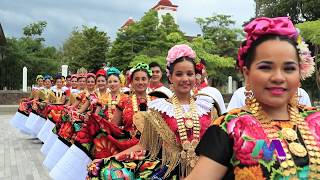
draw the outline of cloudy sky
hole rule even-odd
[[[144,13],[155,5],[160,0],[1,0],[0,11],[0,22],[4,30],[6,37],[20,37],[22,34],[22,28],[33,22],[41,20],[47,21],[48,25],[43,34],[46,40],[46,45],[53,45],[57,47],[61,46],[70,33],[76,26],[80,27],[81,25],[96,26],[101,30],[106,32],[113,40],[118,30],[129,17],[138,20],[142,17]],[[242,22],[247,20],[254,16],[255,7],[254,0],[171,0],[174,4],[178,5],[177,17],[180,28],[188,35],[195,35],[200,33],[199,27],[195,22],[195,17],[207,17],[215,14],[225,14],[232,15],[233,19],[236,20],[237,27],[241,26]]]

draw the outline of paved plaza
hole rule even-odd
[[[10,125],[10,120],[14,115],[13,113],[7,114],[0,113],[0,180],[49,180],[48,170],[42,165],[44,158],[40,151],[42,145],[39,140],[33,139],[28,135],[22,133],[18,130],[14,128]]]

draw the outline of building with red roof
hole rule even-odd
[[[158,13],[158,17],[161,24],[162,18],[162,16],[167,14],[168,13],[173,17],[176,24],[177,24],[177,19],[176,14],[178,6],[173,4],[170,0],[160,0],[152,9],[157,11]]]
[[[121,29],[125,29],[129,27],[131,25],[135,23],[135,22],[132,17],[129,17],[127,21],[121,26]]]

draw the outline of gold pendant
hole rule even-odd
[[[304,146],[299,143],[293,142],[291,143],[289,143],[289,150],[295,155],[299,157],[305,157],[307,155],[307,151],[306,151],[305,147],[302,147]]]
[[[195,167],[197,160],[196,162],[196,158],[192,158],[190,161],[190,167],[193,168]]]
[[[193,128],[193,121],[189,119],[185,121],[185,126],[189,129]]]
[[[283,128],[281,131],[281,132],[285,139],[292,141],[296,140],[297,138],[297,134],[293,129],[289,128]]]

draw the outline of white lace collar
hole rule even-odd
[[[152,101],[148,103],[148,108],[153,109],[162,113],[164,113],[170,117],[174,117],[175,113],[174,112],[173,104],[167,101],[163,98],[157,98],[159,99],[152,100]],[[202,96],[197,96],[196,102],[195,100],[198,116],[200,117],[203,115],[210,113],[210,112],[212,109],[214,101],[211,97],[207,96],[204,96],[200,95]]]

